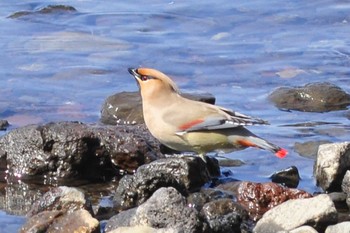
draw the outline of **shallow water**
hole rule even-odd
[[[267,181],[269,175],[275,171],[294,165],[298,168],[302,178],[299,188],[312,192],[317,191],[312,175],[313,160],[299,156],[293,149],[294,143],[316,140],[342,141],[349,140],[349,110],[324,113],[310,113],[281,111],[268,102],[267,95],[279,86],[294,86],[319,81],[329,81],[350,92],[349,77],[350,49],[349,24],[350,18],[349,14],[350,4],[346,1],[242,1],[209,0],[205,1],[142,1],[122,3],[110,0],[102,2],[96,0],[70,1],[44,1],[38,2],[14,0],[8,3],[0,2],[0,46],[2,53],[0,60],[0,75],[2,86],[2,93],[0,97],[0,118],[9,120],[13,128],[32,123],[43,123],[51,121],[76,120],[87,122],[98,122],[101,105],[106,97],[117,92],[137,90],[137,86],[127,71],[128,67],[146,66],[156,68],[173,77],[183,91],[190,92],[194,91],[211,92],[217,99],[217,104],[268,120],[272,125],[262,127],[258,126],[249,128],[255,133],[289,149],[288,158],[281,160],[266,152],[252,149],[226,155],[244,160],[247,165],[231,170],[235,178],[256,181]],[[64,12],[60,14],[33,14],[16,18],[7,18],[17,11],[36,11],[48,5],[61,3],[73,6],[78,12]],[[332,124],[316,124],[312,126],[296,126],[306,122],[324,122]],[[0,217],[0,225],[12,225],[12,219],[9,224],[5,218]]]

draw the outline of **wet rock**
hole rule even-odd
[[[241,227],[242,221],[248,219],[248,214],[246,210],[239,204],[235,202],[231,199],[221,199],[210,202],[204,205],[201,211],[201,214],[209,225],[211,232],[223,232],[221,233],[230,232],[241,232]]]
[[[175,188],[171,187],[161,188],[155,192],[145,203],[136,208],[127,210],[122,212],[108,220],[105,231],[109,232],[120,227],[142,225],[157,228],[175,228],[179,232],[202,232],[203,226],[195,209],[187,207],[186,200]]]
[[[298,186],[300,179],[299,173],[297,168],[294,166],[292,166],[288,168],[280,171],[275,172],[271,177],[272,182],[282,184],[290,188],[295,188]]]
[[[47,6],[35,11],[22,11],[16,12],[7,17],[10,18],[15,19],[19,18],[22,18],[23,16],[43,14],[57,14],[70,13],[77,12],[75,8],[71,6],[65,5],[51,5]]]
[[[0,120],[0,130],[6,130],[9,126],[9,124],[7,120]]]
[[[210,176],[206,166],[207,166],[200,157],[184,157],[180,158],[174,158],[160,159],[148,164],[139,167],[134,175],[125,175],[120,181],[114,197],[115,202],[118,209],[126,209],[134,207],[144,202],[158,189],[162,187],[173,187],[183,194],[187,194],[189,190],[192,191],[199,190],[204,184],[210,180]]]
[[[87,125],[77,122],[60,122],[41,125],[31,125],[13,130],[0,138],[0,147],[2,151],[0,154],[0,159],[7,164],[9,176],[19,177],[23,179],[43,177],[68,178],[79,177],[87,179],[100,180],[110,179],[118,174],[117,168],[121,170],[133,171],[142,164],[150,162],[154,160],[158,157],[163,157],[159,151],[159,145],[144,126],[130,126],[126,125],[120,126],[109,126]]]
[[[350,221],[348,221],[340,223],[330,226],[327,227],[325,233],[349,233],[350,225]]]
[[[105,101],[102,107],[101,114],[101,122],[105,124],[115,125],[116,124],[136,124],[144,123],[142,109],[142,104],[141,97],[139,92],[122,92],[108,97]],[[181,95],[190,99],[209,103],[214,104],[216,99],[210,94],[205,93],[203,94],[191,94],[185,93]]]
[[[289,88],[291,87],[282,87],[277,89],[269,95],[269,99],[274,103],[276,107],[283,109],[302,111],[309,112],[325,112],[345,109],[350,103],[350,95],[343,90],[339,87],[333,84],[326,82],[318,82],[314,83],[310,83],[302,87]]]
[[[330,141],[322,140],[320,141],[310,141],[301,143],[297,142],[296,142],[294,146],[294,150],[301,156],[309,158],[316,158],[319,146],[323,144],[331,143]]]
[[[288,200],[293,199],[308,198],[312,195],[302,190],[287,188],[275,183],[270,182],[268,183],[239,182],[233,182],[217,186],[218,189],[222,189],[228,191],[230,191],[236,196],[238,204],[239,202],[248,212],[251,219],[256,220],[260,218],[265,212],[278,205]]]
[[[55,220],[48,228],[46,232],[57,232],[57,233],[61,232],[63,233],[68,232],[91,233],[99,233],[100,231],[99,223],[97,219],[93,218],[88,211],[84,210],[75,210],[77,211],[69,212],[67,213],[55,219]]]
[[[231,199],[235,199],[234,195],[228,193],[221,190],[209,188],[203,188],[198,192],[190,193],[187,199],[188,206],[190,206],[200,211],[206,203],[220,199],[225,198]]]
[[[55,221],[55,219],[63,214],[63,211],[59,211],[58,210],[54,211],[44,211],[29,218],[25,224],[23,225],[19,231],[21,233],[25,233],[29,232],[33,233],[46,232],[46,231],[51,224]]]
[[[85,194],[78,190],[79,189],[64,186],[60,186],[52,189],[44,194],[41,198],[34,202],[31,209],[27,214],[28,218],[44,211],[58,210],[64,212],[82,209],[92,210],[91,204],[85,199]]]
[[[264,232],[268,232],[272,233],[280,231],[288,231],[304,225],[309,225],[313,227],[319,231],[324,231],[326,226],[333,224],[337,222],[337,213],[333,203],[329,196],[324,194],[322,194],[315,197],[306,199],[290,200],[279,205],[271,209],[263,215],[263,216],[257,223],[253,231],[257,233]]]
[[[314,176],[316,177],[317,185],[321,187],[324,191],[340,191],[342,182],[346,171],[350,169],[350,142],[344,142],[342,143],[338,143],[326,144],[320,145],[315,163],[314,170]]]

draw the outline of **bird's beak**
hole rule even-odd
[[[141,76],[137,71],[137,69],[133,68],[128,68],[129,73],[135,77],[136,80],[137,78],[138,82]]]

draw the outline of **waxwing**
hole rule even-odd
[[[206,162],[205,156],[207,152],[220,151],[228,152],[243,149],[249,147],[255,147],[273,152],[277,157],[282,158],[287,155],[287,151],[259,137],[247,130],[244,126],[260,124],[267,124],[267,122],[261,119],[251,117],[222,107],[188,99],[181,96],[175,83],[166,75],[158,70],[147,68],[129,68],[128,70],[135,78],[139,87],[142,99],[143,114],[145,123],[151,134],[163,144],[175,150],[185,152],[195,152]]]

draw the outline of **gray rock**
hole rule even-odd
[[[6,130],[9,126],[9,124],[7,120],[0,120],[0,130]]]
[[[325,227],[329,225],[337,222],[337,212],[332,201],[329,196],[325,194],[322,194],[312,198],[304,199],[290,200],[279,205],[271,209],[263,215],[263,216],[257,223],[253,231],[256,233],[265,233],[267,232],[272,233],[280,231],[288,231],[304,225],[308,225],[313,227],[319,231],[324,231]]]
[[[117,126],[108,126],[88,125],[77,122],[59,122],[57,123],[50,123],[43,125],[31,125],[13,130],[0,138],[0,149],[1,147],[0,160],[8,166],[9,176],[20,177],[23,179],[43,177],[70,178],[79,176],[81,178],[98,180],[102,180],[110,179],[118,173],[116,168],[132,172],[140,165],[154,160],[158,157],[163,157],[159,151],[159,144],[149,133],[145,126],[133,126],[129,125]]]
[[[51,5],[47,6],[35,11],[22,11],[16,12],[7,17],[9,18],[18,19],[18,18],[22,18],[25,16],[32,15],[51,14],[73,13],[77,11],[76,10],[74,7],[66,5]]]
[[[350,103],[350,95],[343,90],[339,87],[333,84],[326,82],[317,82],[308,84],[302,87],[294,87],[296,88],[284,87],[278,88],[269,95],[269,99],[274,103],[276,107],[283,109],[294,110],[309,112],[323,112],[346,109],[346,108]]]
[[[317,183],[323,190],[328,191],[340,191],[342,182],[345,174],[348,169],[350,169],[350,142],[344,142],[342,143],[324,144],[319,146],[319,148],[316,161],[315,160],[314,175],[316,178]]]
[[[235,202],[231,199],[225,198],[227,199],[221,199],[210,202],[205,204],[201,210],[201,214],[209,225],[211,232],[219,233],[236,232],[241,232],[241,225],[244,220],[248,219],[248,214],[246,210],[239,204]]]
[[[346,192],[346,202],[349,208],[350,208],[350,172],[348,169],[348,172],[347,170],[343,179],[341,187],[342,187],[342,190],[345,194]]]
[[[108,97],[105,101],[102,107],[101,114],[101,122],[105,124],[115,125],[116,124],[137,124],[144,123],[142,110],[142,106],[141,97],[139,92],[122,92]],[[201,94],[197,93],[193,94],[185,93],[181,95],[190,99],[215,104],[215,98],[211,94],[205,93]]]
[[[280,171],[275,172],[271,177],[272,182],[282,184],[290,188],[295,188],[298,186],[300,179],[299,173],[297,168],[294,166],[292,166],[290,167]]]
[[[179,231],[173,228],[168,228],[158,229],[151,227],[145,226],[139,225],[141,226],[122,227],[120,227],[107,233],[180,233]]]
[[[56,210],[54,211],[43,211],[29,218],[25,224],[20,228],[19,232],[22,233],[29,233],[27,232],[33,233],[46,232],[47,228],[55,221],[55,219],[63,214],[63,211],[60,211]]]
[[[105,230],[108,232],[121,227],[142,225],[157,228],[172,228],[177,229],[177,232],[202,232],[203,225],[202,224],[195,209],[187,207],[186,200],[177,190],[171,187],[166,188],[161,188],[155,192],[146,202],[139,206],[139,207],[122,212],[108,220]]]
[[[203,188],[198,192],[190,193],[187,198],[187,202],[189,207],[195,208],[199,211],[201,211],[201,210],[206,203],[220,199],[227,198],[234,200],[236,198],[230,193],[225,192],[221,190],[210,188]]]
[[[85,195],[77,189],[64,186],[60,186],[52,189],[44,194],[40,199],[36,200],[32,206],[31,210],[27,214],[27,216],[30,217],[39,213],[43,211],[55,210],[59,210],[63,212],[66,212],[81,209],[85,209],[92,210],[91,204],[85,199]]]
[[[303,226],[299,227],[290,231],[286,232],[289,233],[318,233],[313,227],[309,226]]]
[[[144,202],[158,189],[162,187],[168,187],[170,186],[176,188],[179,192],[184,193],[191,191],[199,190],[204,184],[210,180],[210,176],[207,168],[207,164],[199,157],[184,157],[180,158],[174,158],[160,159],[148,164],[139,167],[134,175],[125,175],[120,181],[115,194],[114,199],[118,208],[122,209],[126,209],[134,207]]]
[[[346,222],[339,223],[335,225],[330,226],[329,225],[326,229],[325,233],[349,233],[350,231],[350,221],[346,221]]]

